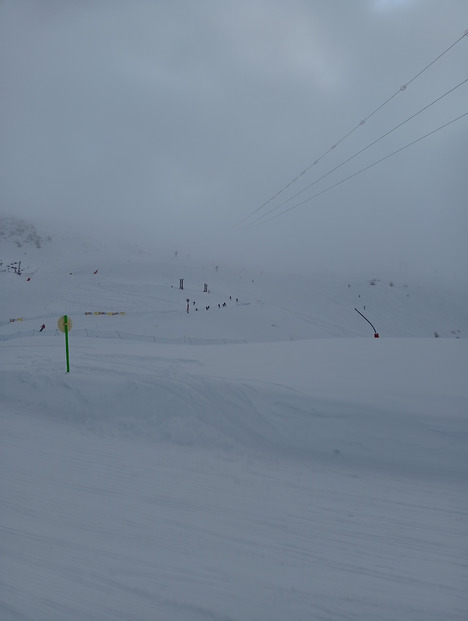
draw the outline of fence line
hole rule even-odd
[[[224,339],[212,339],[196,338],[184,336],[177,338],[172,338],[158,337],[150,335],[142,335],[127,333],[119,331],[106,331],[86,329],[73,329],[72,333],[73,337],[79,336],[81,337],[114,339],[140,341],[152,342],[160,344],[178,344],[201,345],[240,344],[248,342],[246,340]],[[10,334],[0,334],[0,341],[7,341],[19,338],[34,336],[39,336],[40,331],[35,329],[27,331],[20,331]],[[53,332],[49,331],[44,336],[58,336],[63,334],[57,328]]]

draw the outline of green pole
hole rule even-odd
[[[70,370],[69,359],[69,354],[68,333],[68,316],[64,314],[64,330],[65,334],[66,352],[66,356],[67,372],[68,374]]]

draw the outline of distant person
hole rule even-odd
[[[46,327],[45,324],[42,324],[42,325],[39,331],[41,332],[46,329],[44,328]]]

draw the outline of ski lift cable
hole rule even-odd
[[[312,187],[349,162],[401,127],[457,89],[468,82],[468,78],[467,78],[428,104],[406,119],[398,124],[388,131],[352,155],[308,185],[285,200],[281,203],[273,207],[268,211],[262,214],[259,214],[258,219],[263,218],[276,211],[295,198],[299,196]]]
[[[312,196],[304,200],[273,216],[264,222],[267,222],[288,212],[304,204],[325,193],[364,172],[415,144],[435,133],[458,121],[468,115],[468,111],[450,121],[413,141],[396,150],[382,158],[381,158],[332,185],[326,188]],[[262,218],[260,215],[256,222],[259,224]]]
[[[306,173],[353,133],[386,105],[395,97],[400,93],[406,91],[407,87],[412,83],[460,42],[464,37],[468,36],[468,28],[463,34],[433,60],[422,69],[414,76],[374,110],[363,119],[353,128],[333,145],[311,164],[302,171],[270,198],[259,206],[252,212],[238,223],[241,224],[266,206],[297,181]]]
[[[388,159],[428,137],[458,121],[467,116],[468,116],[468,112],[465,113],[451,120],[444,124],[387,155],[377,160],[343,179],[300,202],[295,204],[279,213],[273,215],[266,220],[263,220],[263,216],[259,216],[252,224],[251,226],[263,224],[289,212],[296,208],[301,206],[319,196],[346,182],[382,162]]]

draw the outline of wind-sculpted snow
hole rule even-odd
[[[467,390],[460,394],[468,352],[464,341],[375,341],[333,340],[264,345],[176,348],[147,344],[109,342],[107,349],[95,341],[71,340],[72,373],[61,373],[62,343],[54,336],[43,340],[47,348],[37,347],[37,339],[30,340],[27,349],[7,345],[4,351],[16,363],[3,371],[0,381],[3,402],[18,413],[36,410],[37,415],[62,423],[69,422],[85,431],[113,437],[143,438],[148,441],[203,448],[251,449],[321,461],[442,476],[448,474],[463,477],[468,473],[468,463],[465,458]],[[452,371],[448,375],[444,368],[450,360]]]
[[[105,263],[89,247],[84,258],[69,246],[66,266],[54,259],[52,245],[40,250],[46,257],[28,281],[14,273],[0,272],[0,328],[4,338],[0,343],[0,555],[2,559],[0,611],[1,621],[155,621],[298,621],[346,619],[350,621],[464,621],[468,616],[468,459],[468,351],[462,292],[449,301],[440,291],[365,283],[356,284],[315,279],[316,289],[299,291],[289,279],[212,268],[206,297],[192,283],[202,284],[207,270],[193,265],[184,271],[186,290],[175,287],[182,265],[161,264],[158,272],[146,259]],[[64,334],[56,335],[56,319],[67,312],[74,321],[69,337],[70,373],[66,373]],[[370,311],[382,334],[376,340],[353,309],[359,303]],[[185,312],[186,297],[196,300],[199,310]],[[448,338],[433,338],[435,329]]]
[[[0,351],[2,518],[3,600],[0,607],[4,619],[38,621],[136,619],[216,620],[351,619],[462,620],[466,613],[467,471],[468,394],[464,376],[468,353],[465,340],[328,340],[216,347],[163,346],[127,341],[77,339],[71,346],[71,374],[64,373],[64,349],[55,337],[45,337],[40,345],[36,338],[6,343]]]

